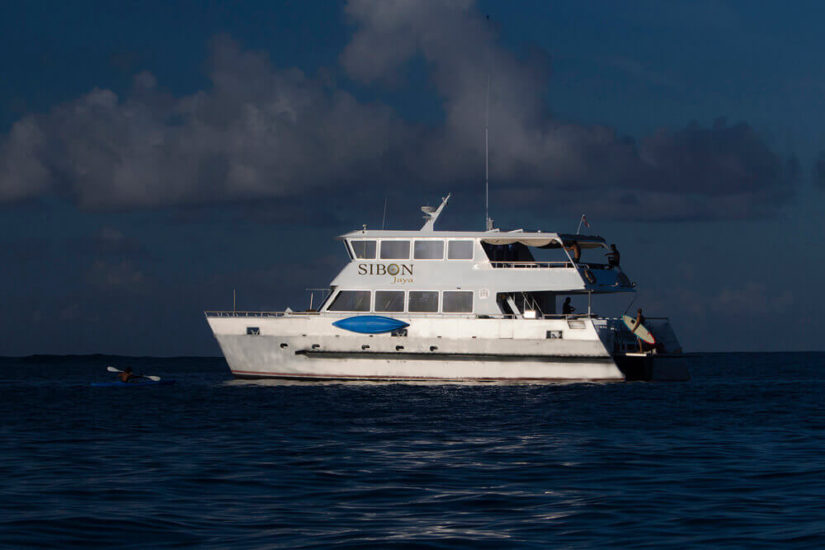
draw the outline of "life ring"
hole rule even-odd
[[[589,268],[584,268],[583,271],[584,278],[591,284],[595,284],[596,282],[596,278],[592,272]]]

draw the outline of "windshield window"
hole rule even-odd
[[[448,259],[452,260],[461,259],[473,259],[473,242],[469,240],[450,240],[448,246]]]
[[[380,259],[409,259],[410,255],[410,245],[409,241],[382,241],[381,246]]]
[[[363,290],[351,291],[340,291],[328,309],[331,311],[370,311],[370,291]]]
[[[351,241],[351,245],[356,258],[359,259],[375,259],[376,253],[376,241],[372,240],[357,240],[355,241]]]
[[[442,241],[416,240],[414,244],[414,259],[443,259],[444,253],[444,242]]]

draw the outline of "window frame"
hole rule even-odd
[[[375,260],[377,257],[379,248],[377,239],[350,239],[348,242],[351,254],[353,259],[360,260]],[[374,253],[372,257],[360,257],[356,252],[354,244],[357,242],[362,243],[372,242],[375,244]]]
[[[404,290],[390,289],[376,289],[373,293],[373,311],[376,313],[402,313],[406,312],[407,302],[407,294]],[[378,302],[378,292],[385,292],[400,293],[402,298],[401,309],[399,310],[387,310],[389,309],[381,310],[377,310]]]
[[[445,290],[441,292],[442,296],[441,297],[440,310],[442,313],[459,314],[469,314],[474,313],[475,297],[475,291],[471,290],[461,290],[458,289],[454,290]],[[470,294],[470,307],[469,311],[447,311],[444,307],[445,303],[445,299],[444,295],[448,293],[457,294]]]
[[[445,239],[412,239],[413,244],[412,247],[412,259],[418,261],[444,261],[446,252]],[[420,242],[425,243],[441,243],[441,256],[437,258],[416,258],[416,244]]]
[[[342,312],[346,313],[353,312],[361,313],[373,311],[373,291],[370,289],[344,289],[337,292],[324,311],[337,312]],[[346,309],[332,309],[342,293],[347,292],[367,292],[369,296],[369,299],[366,310]]]
[[[392,260],[401,261],[405,260],[409,261],[412,252],[412,248],[410,245],[411,241],[408,237],[407,239],[381,239],[378,247],[377,254],[377,260]],[[391,258],[383,256],[383,247],[385,242],[388,243],[396,243],[407,242],[407,253],[405,257],[393,257]]]
[[[439,313],[441,304],[441,298],[439,290],[407,290],[406,311],[409,313]],[[411,297],[413,293],[430,293],[436,295],[436,302],[434,310],[418,310],[414,311],[409,307],[412,303]]]
[[[473,261],[475,253],[475,241],[472,239],[462,239],[448,239],[447,243],[446,258],[449,261]],[[471,253],[469,258],[450,258],[450,245],[455,242],[455,243],[464,242],[470,242],[470,251]]]

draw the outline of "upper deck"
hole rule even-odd
[[[616,263],[607,260],[611,250],[603,237],[594,235],[514,231],[435,231],[433,224],[447,199],[437,210],[424,210],[431,217],[420,231],[374,230],[363,229],[340,235],[351,261],[332,282],[332,294],[323,309],[342,311],[474,313],[494,314],[509,310],[524,309],[523,301],[548,303],[557,294],[633,292],[634,286]],[[554,311],[554,304],[544,306]],[[523,298],[509,300],[518,294]]]
[[[413,232],[360,231],[341,236],[351,261],[333,282],[336,286],[377,288],[383,284],[423,285],[454,289],[458,286],[477,288],[486,287],[500,291],[527,291],[588,292],[600,293],[632,290],[632,285],[619,266],[611,266],[603,255],[609,250],[601,237],[548,234],[523,235],[508,233],[431,232],[424,234]],[[390,281],[379,280],[375,276],[393,276]],[[580,258],[572,251],[577,247],[583,249]],[[550,252],[539,259],[536,252]],[[594,249],[594,253],[587,257],[587,249]]]

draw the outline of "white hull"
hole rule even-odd
[[[451,355],[435,352],[428,354],[423,353],[352,351],[300,351],[283,350],[274,338],[257,338],[253,346],[246,342],[238,342],[238,337],[224,337],[218,339],[233,375],[240,377],[259,377],[337,379],[400,380],[624,380],[624,377],[609,357],[498,356],[478,354]]]
[[[620,381],[625,379],[598,336],[592,322],[578,323],[572,338],[562,339],[546,339],[547,329],[570,330],[566,320],[530,321],[507,319],[497,320],[453,319],[418,319],[410,328],[411,335],[403,337],[356,334],[331,327],[333,319],[324,315],[286,318],[209,318],[210,324],[233,374],[237,377],[250,378],[359,379],[370,380],[467,380]],[[246,335],[246,328],[253,324],[260,334]],[[511,337],[505,338],[492,337],[503,333]]]

